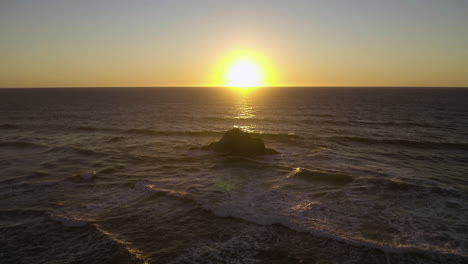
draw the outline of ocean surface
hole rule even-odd
[[[225,88],[75,88],[71,89],[0,89],[0,263],[389,263],[468,263],[468,89],[432,88],[263,88],[244,91]],[[220,139],[224,132],[234,127],[244,129],[263,139],[267,147],[277,150],[281,154],[255,157],[237,157],[198,149]]]

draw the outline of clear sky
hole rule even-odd
[[[126,86],[196,86],[221,84],[218,67],[225,57],[240,50],[247,50],[261,56],[270,69],[268,85],[332,86],[468,86],[468,0],[356,0],[292,1],[167,0],[0,0],[0,87]]]

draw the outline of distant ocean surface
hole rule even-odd
[[[468,89],[434,88],[266,88],[243,91],[224,88],[73,88],[69,89],[0,89],[0,263],[421,263],[468,263]],[[220,139],[226,130],[237,126],[265,140],[266,146],[279,151],[278,155],[245,158],[203,151],[198,148]]]

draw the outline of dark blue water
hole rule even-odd
[[[432,88],[265,88],[245,91],[220,88],[83,88],[79,89],[0,89],[0,263],[392,263],[466,263],[468,259],[468,103],[468,89]],[[219,139],[231,127],[239,127],[263,139],[266,145],[279,151],[278,155],[249,158],[222,155],[197,149]]]

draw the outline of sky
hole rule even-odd
[[[86,87],[109,86],[215,86],[223,84],[220,69],[226,59],[241,51],[247,51],[262,60],[262,67],[268,68],[265,84],[281,86],[415,86],[468,87],[468,0],[363,0],[285,1],[160,0],[0,0],[0,87]]]

